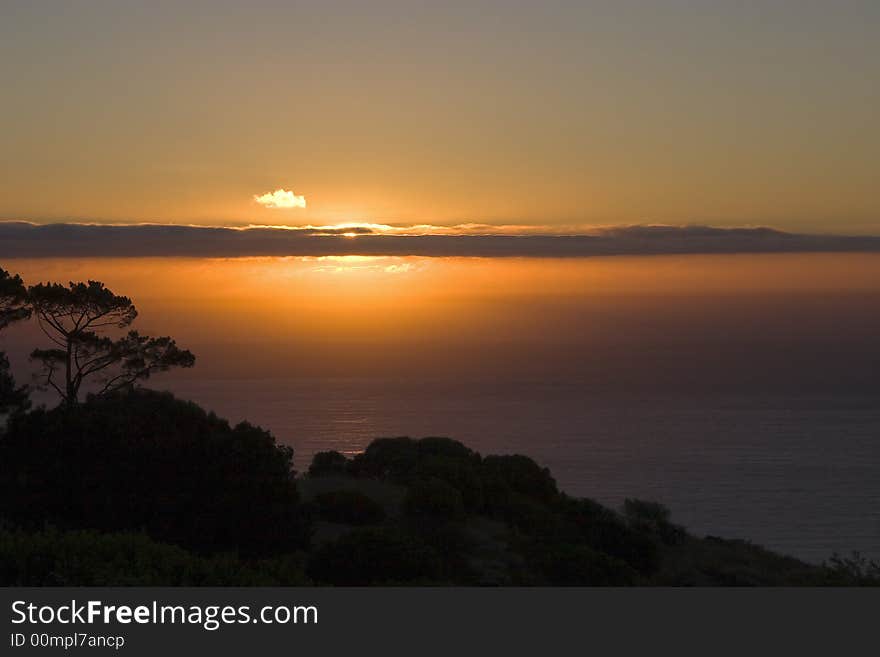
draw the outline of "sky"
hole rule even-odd
[[[470,223],[548,227],[655,223],[777,227],[785,231],[879,235],[880,108],[880,4],[873,0],[661,1],[459,1],[172,2],[0,0],[0,219],[40,222],[145,222],[220,225],[326,225],[347,222],[452,225]]]

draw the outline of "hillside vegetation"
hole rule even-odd
[[[550,472],[523,455],[481,455],[450,438],[379,438],[351,460],[335,452],[317,453],[307,473],[297,477],[292,469],[293,452],[264,430],[245,423],[235,426],[167,393],[131,390],[49,410],[39,409],[14,415],[0,439],[0,585],[599,585],[849,585],[878,583],[878,567],[856,556],[815,566],[739,540],[695,537],[673,522],[664,506],[647,501],[627,500],[619,511],[560,492]]]

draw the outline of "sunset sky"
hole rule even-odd
[[[724,226],[766,225],[803,232],[880,233],[880,84],[879,3],[874,0],[829,2],[598,1],[300,2],[58,2],[4,0],[0,6],[0,220],[188,223],[222,225],[322,225],[354,221],[453,225],[466,222],[549,226],[630,223],[697,223]]]

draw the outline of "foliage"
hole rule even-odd
[[[409,487],[407,495],[404,501],[404,511],[409,517],[436,519],[451,519],[463,517],[465,509],[463,499],[458,489],[441,479],[434,477],[416,481]]]
[[[15,322],[24,320],[30,317],[31,311],[27,303],[27,292],[22,280],[18,275],[12,275],[0,267],[0,331]],[[18,387],[11,373],[8,359],[4,353],[0,350],[0,416],[25,410],[29,407],[28,391],[26,387]]]
[[[559,494],[555,481],[547,468],[541,468],[530,458],[520,455],[505,455],[501,456],[487,456],[482,461],[482,473],[484,478],[492,482],[495,490],[504,489],[523,495],[542,503],[552,503],[557,500]]]
[[[682,527],[673,524],[670,520],[670,512],[664,505],[654,502],[628,498],[624,501],[624,515],[631,526],[644,532],[655,536],[664,543],[671,545],[675,544],[684,539],[685,533]]]
[[[407,437],[382,438],[372,441],[363,452],[355,457],[351,465],[351,471],[360,476],[367,476],[396,481],[404,480],[415,467],[419,459],[419,451],[417,441]]]
[[[328,584],[338,586],[358,586],[412,583],[426,584],[435,583],[441,579],[444,565],[438,553],[417,537],[393,527],[359,529],[344,535],[335,541],[323,545],[313,552],[308,563],[307,574],[318,584]]]
[[[86,380],[93,378],[99,382],[99,394],[107,394],[133,386],[136,382],[147,379],[155,372],[166,371],[173,367],[192,367],[196,359],[191,352],[179,348],[171,337],[150,338],[133,331],[114,339],[105,334],[109,330],[127,328],[137,317],[137,310],[128,297],[116,295],[100,282],[91,281],[87,283],[41,284],[28,288],[28,299],[42,331],[54,346],[47,349],[35,349],[30,356],[42,364],[42,384],[57,392],[65,404],[78,404],[81,388]]]
[[[12,323],[29,318],[32,313],[28,303],[27,291],[20,276],[11,274],[0,267],[0,331]]]
[[[607,554],[626,563],[641,574],[648,575],[657,572],[661,565],[661,554],[660,547],[652,536],[631,527],[614,511],[592,500],[567,498],[564,504],[564,515],[566,520],[576,532],[575,536],[587,546]]]
[[[349,461],[344,455],[337,451],[333,450],[329,450],[316,453],[313,457],[308,473],[310,477],[317,477],[344,474],[347,469]]]
[[[381,505],[366,495],[358,491],[348,490],[337,490],[318,494],[313,501],[318,517],[324,521],[356,525],[364,525],[377,523],[383,521],[386,516],[384,509]]]
[[[686,535],[683,541],[664,550],[664,561],[662,569],[652,578],[651,584],[671,586],[795,586],[846,585],[847,583],[826,567],[807,564],[795,558],[775,553],[745,540],[727,539],[711,536],[699,539]]]
[[[484,503],[483,484],[479,469],[479,457],[467,456],[463,458],[447,455],[427,453],[421,456],[419,463],[410,476],[410,481],[429,480],[439,480],[446,483],[459,492],[464,508],[472,512],[479,512],[483,507]]]
[[[22,412],[30,406],[28,391],[26,387],[17,385],[10,371],[9,362],[4,353],[0,351],[0,416],[8,414],[13,414]]]
[[[868,559],[856,551],[847,557],[834,553],[824,565],[831,572],[833,577],[839,580],[843,585],[852,586],[880,586],[880,563]]]
[[[26,527],[39,527],[48,522],[63,529],[142,530],[155,539],[206,553],[236,550],[248,555],[276,553],[300,548],[309,538],[299,511],[297,488],[291,468],[293,450],[277,445],[271,433],[245,423],[233,427],[193,404],[174,399],[172,395],[138,390],[90,400],[78,406],[39,409],[12,421],[0,446],[0,515]]]
[[[585,545],[563,543],[549,544],[538,542],[529,548],[529,561],[541,574],[545,583],[554,586],[630,586],[638,583],[638,575],[628,564]]]
[[[431,457],[440,457],[464,463],[473,460],[479,460],[479,456],[469,448],[460,442],[444,437],[427,437],[414,441],[417,445],[419,456],[423,459]]]
[[[376,439],[370,443],[364,452],[350,462],[348,470],[358,476],[378,478],[409,485],[428,480],[442,480],[457,490],[466,509],[477,512],[483,505],[483,486],[479,470],[481,457],[461,443],[447,438],[431,437],[416,440],[406,437]]]
[[[244,561],[231,555],[200,557],[178,547],[155,542],[145,535],[128,533],[103,534],[92,531],[61,532],[52,528],[31,533],[8,529],[0,531],[0,585],[5,586],[301,586],[309,583],[304,573],[304,560],[300,554],[292,554],[265,560]]]

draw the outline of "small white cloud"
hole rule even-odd
[[[262,195],[255,195],[254,200],[261,205],[268,208],[281,208],[285,209],[292,208],[306,208],[306,200],[304,196],[294,194],[294,192],[282,189],[278,189],[273,192],[269,192]]]

